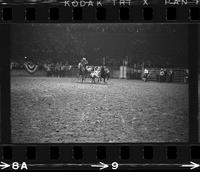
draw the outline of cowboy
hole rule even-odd
[[[55,73],[56,77],[60,77],[60,63],[58,61],[55,66]]]
[[[79,61],[78,67],[80,70],[81,66],[85,68],[86,68],[86,64],[88,64],[88,62],[86,58],[82,58],[80,63]]]
[[[164,72],[164,79],[163,77],[164,81],[165,83],[167,81],[167,77],[168,73],[167,75],[167,69],[165,67]]]
[[[51,75],[51,73],[50,64],[45,64],[44,66],[46,70],[47,77],[50,77]]]
[[[188,83],[189,75],[189,70],[187,69],[185,69],[184,79],[184,83]]]
[[[169,82],[173,82],[174,78],[174,72],[171,68],[169,71]]]
[[[149,70],[145,68],[144,71],[144,76],[143,76],[145,83],[147,81],[149,73]]]
[[[165,73],[163,68],[160,69],[159,77],[159,81],[162,82],[164,81],[164,77]]]
[[[105,66],[102,66],[100,69],[100,78],[101,76],[100,81],[101,79],[102,77],[105,83],[106,75]]]
[[[83,57],[81,61],[82,64],[85,68],[86,64],[88,64],[88,63],[87,59]]]
[[[66,66],[65,65],[61,63],[60,72],[60,76],[62,77],[66,76],[65,75]]]
[[[79,62],[78,66],[79,72],[79,76],[85,76],[86,72],[86,64],[88,64],[88,63],[87,59],[83,57],[81,60],[81,62]]]
[[[110,71],[105,65],[104,68],[107,80],[109,80],[110,76]]]

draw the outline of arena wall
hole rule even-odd
[[[13,69],[10,74],[12,75],[10,76],[39,76],[43,77],[47,75],[46,71],[42,70],[38,70],[34,73],[33,74],[28,72],[24,69]],[[184,69],[173,69],[174,71],[174,82],[184,82],[184,78],[185,72],[184,74]],[[151,81],[156,81],[158,80],[157,77],[159,73],[160,69],[152,68],[147,69],[152,72],[151,73],[149,79]],[[66,72],[65,76],[68,77],[77,77],[78,73],[78,69],[74,68],[70,69],[72,70]],[[117,70],[116,68],[112,70],[111,68],[110,73],[110,78],[119,78],[120,76],[120,70]],[[132,76],[130,75],[134,73],[131,73],[127,74],[127,79],[136,79],[131,77]],[[140,79],[139,77],[138,79]]]
[[[17,69],[13,69],[12,71],[11,69],[10,75],[13,76],[46,76],[46,71],[40,70],[35,71],[37,72],[32,73],[32,74],[27,71],[28,70]]]
[[[21,69],[13,69],[10,74],[12,75],[10,76],[46,76],[46,71],[42,70],[38,70],[34,73],[32,74],[28,72],[24,69],[23,70]],[[66,72],[66,77],[77,77],[78,71],[76,68],[72,68],[70,71]],[[119,78],[120,71],[115,69],[116,70],[112,70],[110,74],[110,77],[113,78]]]

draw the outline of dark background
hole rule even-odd
[[[143,62],[148,65],[163,67],[188,67],[188,62],[187,58],[188,54],[188,24],[12,24],[10,33],[11,43],[11,59],[15,61],[23,61],[25,56],[34,61],[39,63],[48,61],[55,62],[60,61],[64,62],[68,61],[70,65],[77,64],[83,56],[87,58],[90,64],[94,65],[98,65],[102,64],[102,58],[106,56],[106,64],[108,65],[117,66],[122,64],[123,59],[129,59],[129,65]]]
[[[1,24],[0,27],[0,143],[5,141],[9,142],[10,140],[10,118],[9,114],[10,106],[10,72],[9,74],[10,68],[9,60],[10,52],[10,43],[9,34],[10,36],[9,28],[10,30],[9,25],[3,24]]]

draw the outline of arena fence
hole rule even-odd
[[[184,82],[185,75],[185,71],[186,69],[175,68],[171,68],[173,70],[174,74],[173,81],[176,82]],[[150,81],[158,81],[159,79],[160,68],[146,68],[148,69],[150,73],[149,78]],[[167,80],[169,80],[168,76],[166,79]],[[168,69],[166,70],[170,70],[170,68],[166,68]]]
[[[175,68],[167,68],[167,71],[172,70],[173,70],[174,74],[173,78],[173,82],[184,82],[185,74],[185,70],[187,69]],[[125,79],[141,79],[144,73],[144,71],[143,70],[138,68],[136,69],[128,67],[127,70],[127,78]],[[160,68],[147,68],[149,71],[150,72],[148,80],[151,81],[159,81]],[[111,73],[110,72],[110,77],[113,78],[119,78],[119,67],[114,67],[116,68],[111,67],[109,68]],[[169,77],[167,75],[166,81],[169,81]]]
[[[32,74],[31,74],[24,69],[14,69],[12,70],[11,71],[11,76],[46,76],[46,74],[47,74],[45,70],[41,70],[41,69],[38,70]],[[139,69],[136,69],[128,67],[127,70],[127,78],[125,79],[137,79],[141,80],[141,79],[143,75],[143,70]],[[172,69],[174,73],[173,82],[184,82],[185,73],[185,69],[175,68]],[[160,68],[146,68],[148,69],[150,73],[149,77],[149,81],[157,81],[159,80],[158,76],[159,77]],[[120,76],[120,67],[116,66],[111,66],[113,67],[108,66],[108,67],[110,71],[110,78],[119,78]],[[77,77],[78,75],[78,68],[76,67],[72,67],[71,70],[65,72],[65,76],[68,77]],[[168,67],[167,70],[170,70]],[[167,79],[168,81],[168,78]]]

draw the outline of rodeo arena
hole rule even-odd
[[[28,24],[23,26],[17,25],[13,25],[11,29],[12,43],[12,56],[10,65],[11,85],[11,113],[12,143],[112,143],[173,142],[187,142],[188,138],[188,94],[189,72],[184,55],[187,54],[184,45],[188,43],[184,39],[186,33],[187,27],[176,25],[159,25],[155,26],[151,25],[117,25],[95,24],[97,25],[88,24],[67,26],[63,25]],[[183,39],[179,42],[178,38],[170,37],[171,34],[174,35],[174,30],[184,32],[176,34],[176,36]],[[159,58],[155,58],[155,53],[151,56],[152,51],[159,51]],[[163,47],[165,42],[171,46],[170,48]],[[180,52],[178,47],[172,47],[178,45],[182,46]],[[129,26],[131,28],[130,33],[126,33]],[[158,33],[160,34],[161,40],[156,37]],[[178,53],[183,53],[183,56],[179,58]],[[166,31],[173,30],[165,36]],[[150,31],[153,36],[148,36]],[[128,44],[132,48],[126,48]],[[119,55],[115,59],[114,54]],[[126,41],[127,45],[123,46]],[[145,46],[137,46],[141,44]],[[169,56],[173,56],[170,60]]]
[[[111,74],[111,78],[122,79],[130,79],[141,80],[145,82],[149,81],[166,82],[177,82],[188,83],[189,71],[188,69],[172,68],[158,68],[144,67],[144,65],[139,65],[141,66],[137,67],[136,63],[133,68],[128,66],[128,61],[124,59],[123,65],[118,67],[114,69],[110,66],[105,66],[105,58],[104,58],[101,66],[86,65],[88,64],[87,59],[83,57],[77,65],[77,66],[70,65],[68,64],[64,64],[61,62],[46,64],[35,64],[30,61],[24,62],[24,64],[20,64],[16,62],[11,62],[10,69],[15,71],[22,69],[27,71],[27,75],[33,76],[38,71],[42,72],[44,76],[51,77],[77,77],[78,81],[84,82],[89,82],[94,83],[98,82],[103,81],[104,83],[109,80]],[[27,59],[27,57],[24,58]]]

